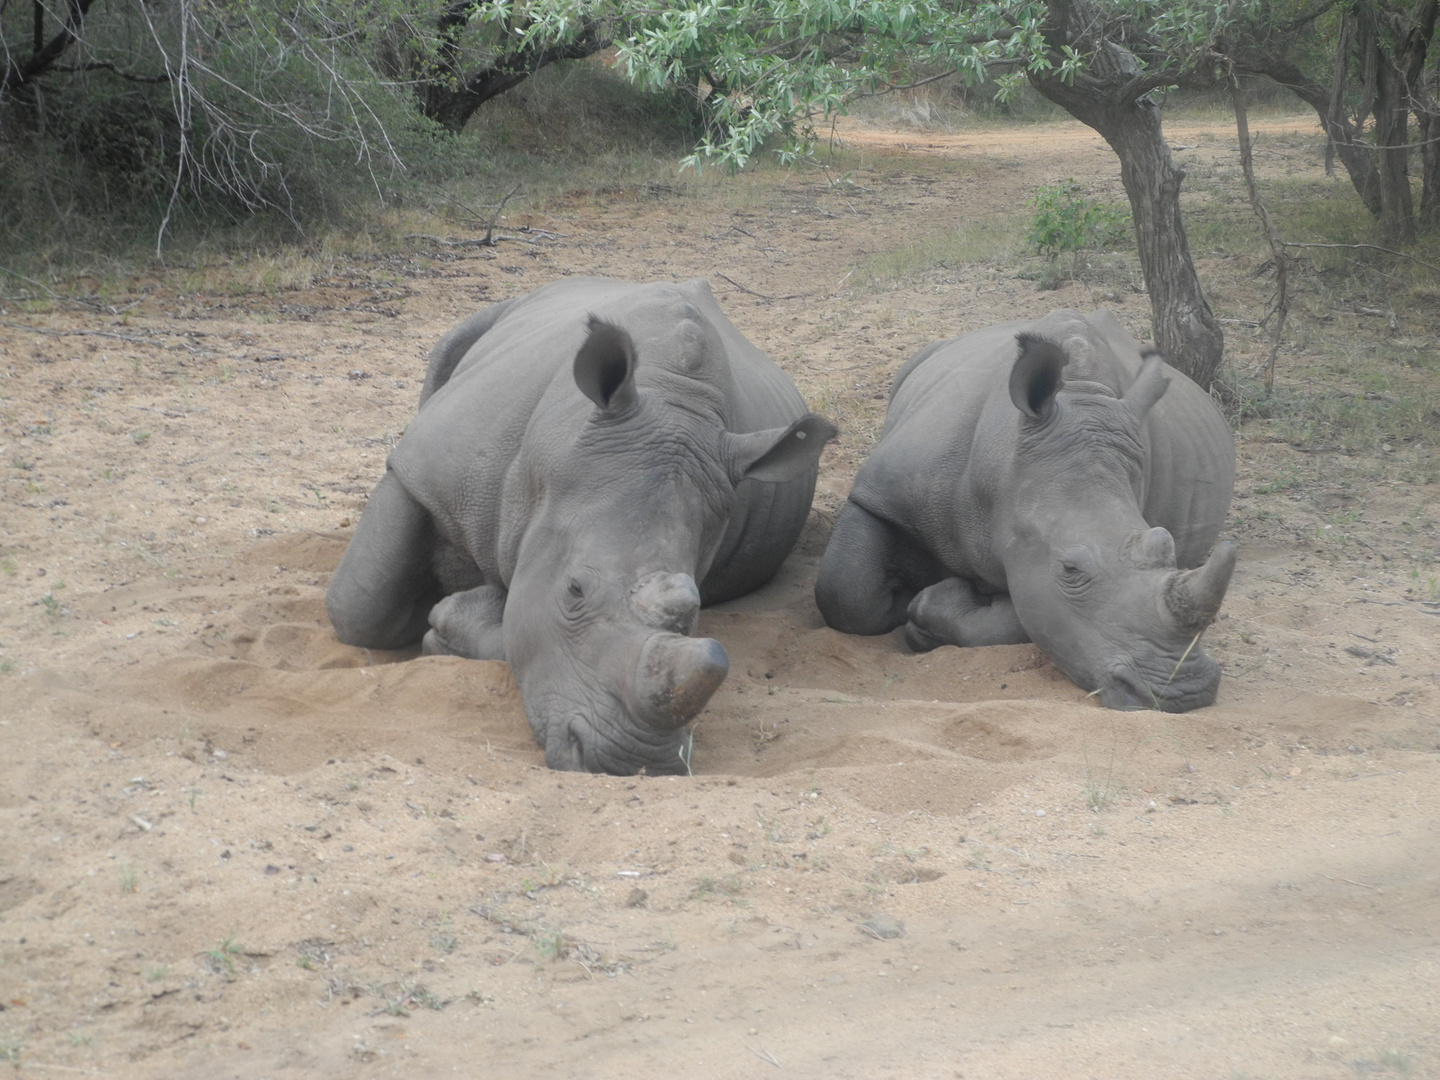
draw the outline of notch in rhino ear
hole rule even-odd
[[[1142,366],[1137,378],[1124,395],[1123,400],[1137,419],[1143,420],[1150,410],[1167,391],[1170,380],[1163,370],[1164,364],[1162,355],[1155,348],[1142,349]]]
[[[604,412],[618,413],[634,405],[637,399],[634,379],[636,352],[632,338],[627,331],[592,314],[588,320],[589,335],[575,356],[574,377],[578,388]]]
[[[816,465],[826,443],[839,432],[835,425],[817,414],[810,413],[783,429],[778,428],[743,434],[724,432],[724,444],[732,480],[737,484],[747,478],[769,483],[784,482],[798,477]]]
[[[1010,396],[1017,409],[1031,419],[1043,420],[1049,417],[1056,396],[1064,384],[1060,373],[1069,359],[1060,345],[1046,339],[1026,333],[1017,334],[1019,354],[1012,368],[1009,383]]]

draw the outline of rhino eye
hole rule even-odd
[[[1090,576],[1094,571],[1094,560],[1090,552],[1081,546],[1066,551],[1059,556],[1059,565],[1062,575],[1068,580],[1078,580]]]
[[[574,599],[583,599],[584,594],[584,590],[578,579],[572,578],[568,585],[568,595]]]

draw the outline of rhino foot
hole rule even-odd
[[[421,650],[426,655],[452,655],[481,660],[505,660],[502,621],[506,595],[504,591],[492,586],[483,586],[446,597],[432,608],[429,617],[431,628],[424,636]]]
[[[1024,643],[1031,639],[1019,622],[1009,596],[982,596],[970,580],[952,576],[922,590],[910,602],[905,630],[906,643],[916,651],[928,651],[945,644],[967,647]]]

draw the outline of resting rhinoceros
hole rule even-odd
[[[772,577],[792,547],[809,511],[821,450],[836,429],[808,409],[793,383],[725,318],[705,281],[643,284],[575,277],[492,307],[461,323],[433,348],[417,414],[390,459],[330,585],[326,601],[338,637],[351,644],[394,650],[423,640],[424,652],[509,661],[535,736],[552,768],[617,773],[684,771],[685,726],[725,678],[729,660],[720,642],[692,637],[701,604],[744,595]]]
[[[1087,315],[1059,310],[1034,323],[1003,324],[929,346],[915,355],[897,376],[878,447],[862,466],[822,559],[815,596],[827,624],[844,632],[879,635],[903,624],[912,649],[1035,642],[1066,675],[1109,707],[1183,711],[1213,703],[1221,673],[1195,640],[1216,615],[1236,561],[1232,543],[1214,544],[1231,500],[1235,449],[1226,423],[1203,390],[1134,340],[1107,311]]]

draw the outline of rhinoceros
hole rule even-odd
[[[1231,500],[1235,467],[1233,438],[1207,393],[1129,335],[1111,313],[1058,310],[1037,321],[996,326],[924,347],[896,377],[878,446],[862,466],[823,556],[816,584],[817,605],[830,627],[853,634],[882,634],[902,625],[911,649],[1034,642],[1066,676],[1110,708],[1184,711],[1214,703],[1220,679],[1219,667],[1198,645],[1199,634],[1216,616],[1236,562],[1234,545],[1216,542]]]
[[[536,739],[550,768],[620,774],[684,772],[686,727],[727,675],[728,657],[719,641],[693,637],[700,605],[740,596],[770,580],[790,551],[809,513],[821,450],[836,428],[808,409],[792,381],[726,319],[703,278],[677,284],[569,278],[479,312],[448,333],[432,351],[417,413],[390,458],[329,587],[326,604],[339,639],[350,644],[393,650],[421,642],[425,653],[509,661]]]

